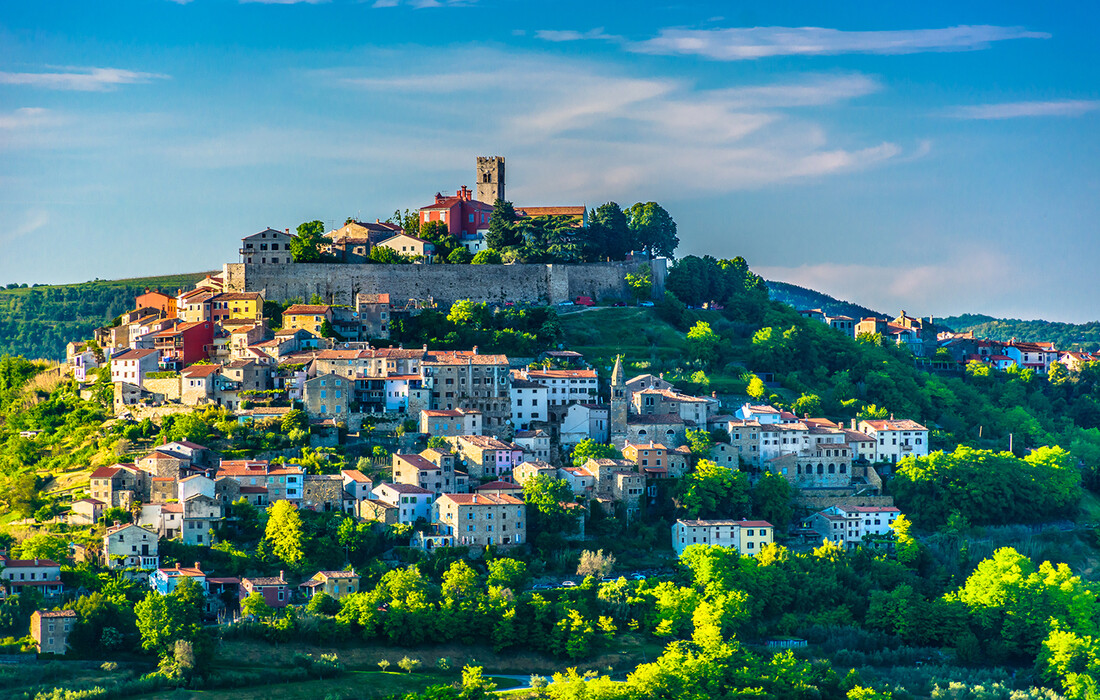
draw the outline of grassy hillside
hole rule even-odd
[[[148,288],[173,293],[178,289],[190,287],[208,273],[185,274],[115,280],[97,280],[83,283],[60,285],[41,285],[0,290],[0,353],[55,360],[64,360],[66,342],[87,338],[93,329],[104,325],[133,306],[134,297]]]
[[[1084,324],[1074,324],[1037,320],[997,319],[989,316],[972,314],[943,318],[938,323],[958,332],[972,331],[976,336],[1005,341],[1015,338],[1021,341],[1053,341],[1059,349],[1083,349],[1091,351],[1100,350],[1100,322],[1091,322]]]
[[[797,309],[822,309],[826,314],[839,315],[847,315],[853,318],[861,318],[871,316],[883,316],[883,314],[863,306],[838,299],[817,291],[789,283],[774,281],[766,281],[772,299],[782,302]]]

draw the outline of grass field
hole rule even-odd
[[[561,314],[560,321],[564,334],[564,347],[579,352],[602,373],[610,373],[617,355],[623,356],[628,376],[645,372],[656,374],[688,364],[688,348],[685,334],[659,318],[652,308],[620,307],[601,307],[582,312]],[[723,394],[744,392],[745,384],[739,370],[725,371],[707,371],[711,390]],[[722,322],[718,312],[696,310],[701,319],[717,324]]]

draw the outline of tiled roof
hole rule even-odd
[[[386,488],[400,493],[409,494],[432,494],[433,492],[415,485],[399,483],[386,483],[378,486],[377,488]]]
[[[372,483],[371,480],[358,469],[346,469],[341,471],[341,475],[345,476],[358,483]]]
[[[50,559],[43,558],[33,559],[27,559],[17,560],[4,557],[2,560],[5,568],[28,567],[56,567],[61,565]]]
[[[249,300],[253,301],[261,299],[260,293],[256,292],[232,292],[219,294],[215,298],[219,301],[228,301]]]
[[[577,206],[554,206],[532,207],[514,207],[517,215],[530,217],[545,216],[570,216],[583,217],[586,211],[584,206],[579,205]]]
[[[512,496],[506,495],[474,494],[444,494],[436,501],[449,501],[458,505],[524,505],[523,501]]]
[[[181,370],[181,375],[189,377],[206,377],[220,372],[222,368],[218,365],[192,365]]]
[[[868,420],[863,422],[875,430],[894,431],[927,431],[927,427],[908,419],[903,419],[899,420]]]
[[[119,360],[134,360],[141,359],[150,355],[156,354],[158,350],[152,349],[130,349],[122,353],[111,358],[112,361]]]
[[[283,313],[284,316],[297,314],[308,315],[322,315],[327,313],[332,308],[328,305],[317,305],[295,304],[287,308]]]
[[[477,491],[506,490],[519,491],[523,491],[523,487],[517,484],[498,480],[494,480],[481,485],[476,488]]]
[[[421,471],[437,471],[441,468],[418,454],[395,454],[394,458],[404,464]]]
[[[39,618],[76,618],[77,614],[75,610],[60,610],[56,611],[38,611]]]
[[[520,448],[496,439],[490,436],[480,435],[466,435],[459,436],[459,440],[482,449],[503,450],[521,449]]]
[[[286,585],[286,581],[284,579],[276,577],[258,577],[254,578],[246,577],[241,580],[247,583],[254,587],[261,586],[282,586]]]
[[[508,365],[507,355],[491,354],[480,354],[469,351],[430,351],[422,362],[428,365],[464,365],[468,364],[479,365]]]

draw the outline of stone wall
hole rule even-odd
[[[331,303],[353,305],[357,293],[390,293],[394,301],[431,298],[444,305],[459,299],[501,303],[506,301],[554,304],[580,296],[591,296],[597,299],[628,299],[630,295],[624,279],[626,274],[635,272],[647,265],[651,265],[654,298],[663,294],[666,266],[664,258],[652,261],[573,264],[458,265],[306,264],[253,264],[231,263],[223,265],[223,276],[230,291],[262,291],[267,299],[282,301],[296,297],[308,302],[315,293]]]
[[[856,506],[879,507],[894,507],[894,500],[892,496],[869,495],[856,496],[850,495],[829,495],[818,493],[809,496],[804,492],[799,492],[794,499],[794,504],[798,507],[805,508],[813,512],[817,512],[831,506]]]
[[[162,401],[179,401],[181,397],[181,379],[178,375],[171,378],[152,379],[148,378],[144,379],[143,385],[146,390],[153,393]]]

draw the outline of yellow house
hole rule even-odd
[[[306,330],[319,337],[321,336],[321,327],[324,321],[332,322],[333,314],[331,306],[327,305],[317,305],[293,304],[283,314],[283,330]]]
[[[219,294],[211,298],[211,312],[212,320],[219,322],[230,320],[253,321],[259,321],[263,319],[263,308],[264,300],[261,294],[257,292],[235,292]]]
[[[312,578],[300,585],[308,599],[319,593],[325,593],[335,599],[339,599],[359,591],[359,576],[353,571],[318,571]]]
[[[742,520],[738,522],[738,551],[743,554],[754,555],[758,554],[763,547],[774,542],[774,527],[766,521],[761,520],[755,521]]]
[[[426,240],[407,234],[401,233],[385,239],[375,245],[389,248],[402,255],[409,257],[419,257],[430,261],[434,254],[434,245]]]

